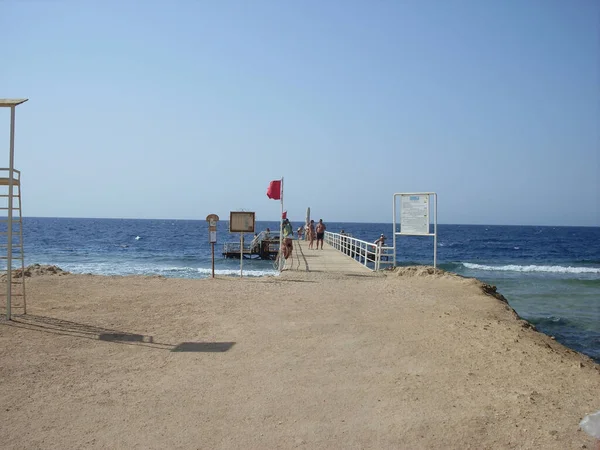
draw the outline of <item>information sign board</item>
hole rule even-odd
[[[250,233],[254,233],[255,229],[255,212],[234,212],[230,212],[230,216],[229,231],[231,232]]]
[[[433,267],[437,268],[437,194],[434,192],[413,192],[411,193],[395,193],[393,196],[393,239],[394,265],[396,265],[397,245],[397,236],[401,235],[420,236],[433,236]],[[398,222],[397,207],[397,198],[400,197],[400,219]],[[430,216],[432,216],[432,222],[430,225]]]
[[[414,195],[410,194],[406,195],[401,195],[400,228],[400,234],[421,235],[429,235],[429,195]]]

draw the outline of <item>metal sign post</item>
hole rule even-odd
[[[243,257],[244,239],[244,232],[240,233],[240,277],[244,276],[243,275]]]
[[[217,223],[219,219],[218,215],[214,214],[209,214],[206,218],[206,220],[209,224],[209,242],[211,243],[212,251],[212,279],[215,275],[214,264],[215,256],[214,247],[217,240]]]
[[[231,211],[230,216],[229,228],[230,233],[239,232],[240,234],[240,277],[243,277],[243,257],[244,249],[243,245],[244,239],[244,233],[254,233],[255,229],[255,212],[246,212],[244,211],[236,212]]]

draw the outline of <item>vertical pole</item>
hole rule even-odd
[[[211,242],[212,252],[212,278],[216,277],[215,276],[214,262],[215,260],[214,253],[214,249],[215,243],[213,242]]]
[[[9,172],[9,177],[8,210],[7,239],[7,297],[6,316],[7,320],[11,320],[11,299],[12,277],[12,236],[13,200],[13,184],[14,162],[14,145],[15,123],[15,108],[14,104],[11,108],[10,141]]]
[[[281,189],[280,193],[281,205],[280,230],[280,237],[279,252],[280,256],[279,261],[279,271],[281,272],[283,268],[284,263],[283,254],[283,221],[284,203],[283,194],[284,196],[283,188],[284,180],[282,176],[281,181]]]
[[[243,245],[244,241],[243,237],[243,233],[244,232],[240,233],[240,277],[244,276],[243,275],[243,252],[244,250]]]
[[[395,268],[396,266],[396,194],[394,194],[393,197],[393,253],[394,251],[393,260],[393,264]]]
[[[433,193],[434,201],[434,269],[436,269],[437,265],[437,194]]]

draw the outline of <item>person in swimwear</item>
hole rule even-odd
[[[321,243],[321,250],[323,249],[324,233],[325,233],[326,227],[321,218],[320,220],[319,218],[319,222],[316,227],[316,231],[317,249],[319,248],[319,240]]]
[[[308,248],[313,250],[314,246],[314,242],[316,234],[314,220],[311,220],[307,227],[307,237],[309,241],[309,245]]]

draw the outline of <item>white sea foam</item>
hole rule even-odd
[[[210,276],[213,271],[209,268],[201,268],[181,266],[139,266],[127,264],[122,264],[116,265],[108,263],[86,263],[82,264],[68,264],[60,265],[62,269],[74,273],[90,273],[100,275],[116,275],[120,276],[129,275],[157,275],[196,278]],[[243,270],[243,276],[249,277],[276,276],[279,272],[272,270]],[[240,272],[239,269],[215,269],[215,275],[235,276],[239,276]]]
[[[535,265],[510,265],[496,266],[468,263],[462,263],[464,267],[471,269],[490,271],[502,271],[525,272],[535,272],[558,273],[572,273],[576,274],[589,273],[595,273],[600,274],[600,268],[590,267],[555,266]]]

